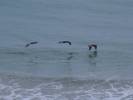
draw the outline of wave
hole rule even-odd
[[[30,77],[26,77],[20,76],[0,74],[0,99],[5,100],[11,100],[15,99],[24,100],[89,100],[131,100],[133,97],[133,81],[131,80],[108,80],[110,81],[102,80],[84,80],[68,78],[56,78],[58,79],[52,78],[48,78]]]

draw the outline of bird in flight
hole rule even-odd
[[[31,45],[39,43],[36,41],[32,41],[34,42],[31,42],[25,45],[25,47],[29,47]]]
[[[73,44],[69,41],[59,41],[58,43],[62,44],[63,42],[63,44],[66,43],[70,45],[71,45]]]

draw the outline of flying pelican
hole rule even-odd
[[[33,42],[31,42],[25,45],[25,47],[29,47],[31,45],[39,43],[36,41]]]
[[[62,44],[67,43],[70,45],[71,45],[73,44],[69,41],[60,41],[57,43],[64,43]]]

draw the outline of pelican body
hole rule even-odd
[[[64,43],[62,44],[66,43],[70,45],[71,45],[73,44],[69,41],[59,41],[59,43]]]
[[[93,47],[96,51],[97,49],[97,45],[95,44],[91,44],[89,45],[88,46],[90,51]]]

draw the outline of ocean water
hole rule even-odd
[[[133,1],[129,0],[11,0],[0,0],[0,72],[0,100],[133,100],[133,66],[133,50],[133,42],[132,40],[133,36],[132,31],[133,33]],[[92,44],[90,43],[95,43],[99,46],[97,52],[88,50],[88,44]],[[59,44],[58,42],[64,40],[68,40],[72,42],[72,46],[65,44]],[[33,41],[38,41],[38,43],[30,46],[26,48],[25,45]]]

